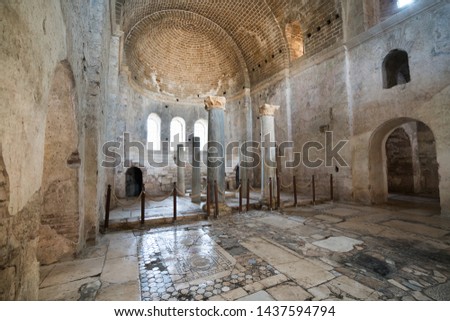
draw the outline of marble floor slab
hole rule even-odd
[[[345,236],[340,236],[338,237],[330,237],[326,239],[314,242],[311,244],[336,252],[348,252],[353,250],[355,245],[360,245],[364,243],[360,240],[356,240]]]

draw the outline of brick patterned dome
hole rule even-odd
[[[210,95],[236,94],[245,84],[245,63],[238,49],[235,44],[225,31],[208,19],[191,12],[176,10],[158,12],[147,17],[134,28],[127,39],[125,46],[126,58],[133,80],[141,86],[150,91],[184,99],[194,99]]]
[[[124,53],[125,59],[124,63],[129,67],[131,79],[141,87],[151,91],[183,99],[195,99],[199,96],[213,94],[230,96],[239,92],[245,86],[253,85],[271,76],[287,67],[289,63],[289,51],[279,20],[284,18],[280,15],[281,9],[286,5],[286,1],[268,1],[252,0],[244,1],[226,0],[216,1],[206,0],[202,1],[194,0],[177,1],[165,0],[146,1],[142,0],[128,1],[118,0],[116,4],[116,21],[125,35]]]

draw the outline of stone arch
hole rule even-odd
[[[79,185],[78,186],[80,161],[78,150],[78,133],[75,112],[76,105],[75,92],[75,84],[71,67],[67,61],[63,61],[56,67],[49,94],[45,134],[44,159],[42,187],[44,205],[41,217],[40,237],[38,253],[38,259],[41,264],[50,264],[65,256],[75,254],[80,236]]]
[[[143,174],[141,170],[139,168],[135,167],[130,167],[126,172],[125,178],[126,182],[125,181],[126,187],[126,197],[135,197],[139,196],[142,190],[143,184]]]
[[[434,195],[439,195],[439,166],[437,162],[436,146],[434,142],[434,135],[430,127],[424,123],[418,120],[406,117],[405,117],[388,120],[377,128],[370,137],[369,150],[369,187],[371,203],[377,204],[386,202],[388,198],[388,193],[386,149],[385,148],[388,138],[398,127],[411,123],[417,123],[418,128],[421,127],[425,130],[426,128],[427,135],[431,135],[432,141],[429,148],[432,150],[433,165],[430,167],[435,171],[434,178],[435,181],[434,186],[435,186]]]

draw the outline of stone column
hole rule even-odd
[[[214,200],[214,182],[216,179],[219,188],[218,199],[219,203],[224,203],[225,199],[224,197],[225,189],[225,144],[224,121],[224,114],[226,102],[226,97],[218,97],[210,96],[205,99],[205,109],[209,112],[208,123],[208,151],[207,168],[207,179],[210,185],[210,199]]]
[[[194,136],[192,144],[193,148],[192,149],[192,188],[191,201],[194,203],[201,204],[201,176],[200,157],[201,153],[200,146],[200,138]]]
[[[272,177],[273,187],[273,198],[276,194],[276,170],[277,166],[276,157],[276,150],[275,127],[274,115],[275,111],[279,109],[279,106],[265,104],[259,108],[259,113],[261,121],[261,193],[261,197],[264,201],[269,199],[269,178]]]
[[[184,145],[182,144],[178,144],[177,147],[176,155],[177,175],[177,188],[178,190],[182,195],[179,196],[184,196],[185,194],[185,169],[186,165],[185,160],[185,156]]]

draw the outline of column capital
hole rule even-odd
[[[225,110],[226,100],[226,98],[222,96],[209,96],[204,100],[205,106],[205,108],[209,111],[213,109],[221,109]]]
[[[275,111],[279,109],[280,107],[281,106],[265,104],[259,108],[259,115],[262,116],[274,116]]]

